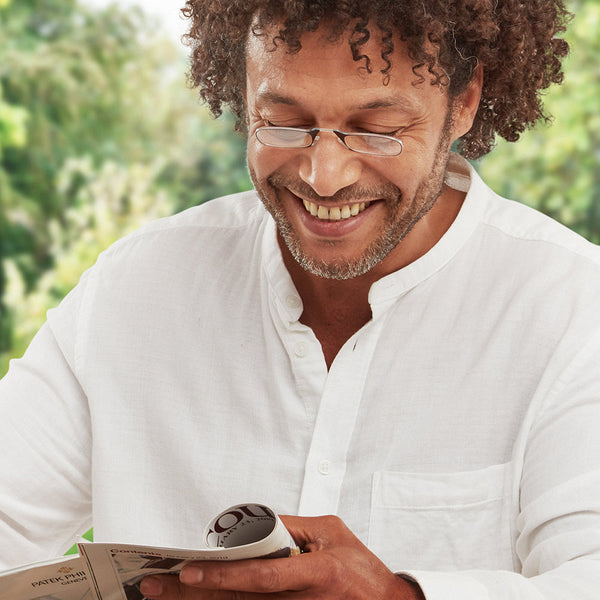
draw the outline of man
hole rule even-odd
[[[228,103],[248,133],[248,165],[257,191],[222,199],[144,228],[108,250],[57,310],[1,384],[4,493],[0,534],[5,562],[31,560],[63,551],[74,532],[94,525],[96,540],[197,546],[202,524],[226,504],[259,500],[288,515],[283,520],[305,553],[294,558],[187,566],[178,579],[148,577],[141,586],[147,598],[396,598],[406,600],[595,599],[600,589],[600,379],[597,374],[600,346],[597,300],[600,294],[600,258],[597,248],[533,210],[496,197],[451,147],[454,142],[465,156],[477,157],[489,150],[496,133],[511,139],[542,115],[538,93],[559,77],[566,45],[555,38],[567,17],[561,2],[272,2],[188,1],[184,11],[191,19],[192,77],[216,115]]]

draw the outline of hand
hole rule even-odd
[[[179,579],[173,576],[152,576],[145,579],[141,586],[142,593],[151,600],[241,600],[264,599],[266,593],[276,598],[298,600],[338,599],[349,600],[426,600],[417,584],[396,576],[371,552],[352,533],[339,518],[330,516],[313,518],[282,516],[282,522],[305,553],[294,557],[274,559],[253,559],[229,562],[202,562],[190,563],[181,571]]]

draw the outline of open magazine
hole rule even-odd
[[[139,590],[139,582],[148,575],[178,573],[186,563],[201,560],[236,560],[261,557],[270,558],[290,556],[301,552],[278,516],[268,507],[258,504],[244,504],[234,506],[222,512],[210,521],[204,533],[204,549],[188,549],[104,543],[78,543],[79,555],[26,565],[0,574],[0,600],[143,600],[144,596]]]

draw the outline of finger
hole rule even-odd
[[[204,589],[227,590],[263,594],[268,593],[299,592],[313,587],[316,578],[323,570],[323,560],[316,560],[316,555],[304,554],[292,557],[273,559],[257,559],[227,562],[204,562],[190,563],[183,568],[180,574],[180,580],[186,585]]]
[[[169,575],[153,575],[144,578],[140,583],[139,588],[144,597],[149,600],[160,599],[171,599],[183,600],[186,598],[185,593],[182,589],[183,588],[177,576]],[[191,600],[191,597],[186,596]]]
[[[176,576],[168,575],[152,575],[144,579],[140,584],[140,591],[147,600],[264,600],[265,597],[263,593],[246,592],[227,590],[218,590],[193,587],[182,583]],[[302,597],[298,597],[297,592],[282,592],[277,595],[278,599],[284,600],[289,599],[302,600]]]
[[[140,583],[140,591],[147,600],[224,600],[233,599],[233,592],[217,591],[194,588],[187,586],[180,582],[176,575],[154,575],[144,578]]]

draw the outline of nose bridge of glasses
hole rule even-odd
[[[340,130],[328,128],[315,128],[311,130],[312,140],[312,144],[316,143],[320,138],[320,132],[327,132],[335,134],[337,141],[343,146],[348,149],[351,149],[347,144],[345,140],[346,134]]]

